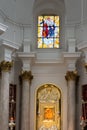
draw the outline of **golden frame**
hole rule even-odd
[[[45,84],[41,86],[37,89],[36,94],[36,100],[37,98],[36,102],[36,107],[37,105],[36,110],[36,130],[41,128],[43,126],[47,128],[55,127],[59,129],[60,130],[62,129],[61,120],[62,113],[61,112],[61,108],[62,98],[61,91],[56,85],[50,84]],[[48,100],[47,99],[45,103],[44,100],[42,102],[41,100],[39,101],[39,95],[40,97],[39,92],[45,89],[48,91],[46,92],[51,92],[52,89],[53,92],[55,91],[55,94],[54,92],[53,94],[53,96],[57,94],[56,93],[57,91],[58,93],[58,102],[61,102],[57,104],[57,101],[48,102],[50,101]],[[53,115],[47,117],[46,115],[45,117],[45,113],[48,108],[51,112],[49,113]],[[41,92],[41,98],[42,96],[43,92],[42,94]],[[52,97],[52,96],[51,94],[51,99]],[[37,103],[38,100],[39,102]]]

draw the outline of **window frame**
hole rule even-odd
[[[37,18],[37,49],[59,49],[60,47],[60,23],[61,25],[60,20],[60,16],[58,15],[48,14],[50,15],[38,15]],[[38,39],[42,38],[43,37],[39,37],[38,34],[38,28],[40,27],[44,27],[42,26],[38,26],[38,17],[40,16],[44,17],[43,18],[47,16],[51,16],[54,17],[55,20],[55,17],[59,17],[59,22],[58,26],[54,26],[57,28],[58,28],[57,33],[58,33],[58,37],[55,36],[51,38],[53,38],[53,47],[43,47],[43,44],[42,47],[38,47]],[[57,42],[58,46],[59,47],[55,47],[54,44],[54,40],[57,39],[58,44]],[[55,22],[54,23],[55,25]],[[54,35],[55,35],[55,34],[54,33]]]

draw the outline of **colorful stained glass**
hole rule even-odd
[[[38,48],[59,48],[59,16],[38,16]]]

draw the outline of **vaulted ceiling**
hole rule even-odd
[[[0,0],[0,14],[2,14],[6,17],[4,18],[8,18],[18,23],[25,24],[30,24],[32,23],[33,13],[35,12],[35,8],[37,8],[37,7],[40,8],[40,5],[41,7],[44,2],[45,4],[43,5],[47,4],[45,5],[49,4],[47,5],[50,6],[50,1],[51,3],[53,2],[57,3],[60,2],[64,4],[65,8],[65,12],[64,12],[66,16],[68,22],[79,22],[81,20],[82,12],[81,3],[82,5],[81,0]],[[86,14],[87,8],[87,2],[86,2],[87,0],[84,0],[84,3],[83,3],[85,7],[83,11],[83,17],[87,16],[87,12]],[[56,5],[55,3],[54,7]],[[39,3],[41,4],[38,4]],[[35,5],[36,3],[36,6]]]

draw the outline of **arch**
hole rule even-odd
[[[41,86],[37,89],[36,94],[36,130],[61,130],[61,91],[56,85],[50,84],[45,84]]]
[[[36,46],[37,37],[36,33],[37,35],[37,17],[40,15],[58,15],[60,18],[60,42],[62,43],[60,46],[61,49],[61,46],[62,45],[63,48],[64,46],[63,47],[64,39],[64,31],[63,27],[64,29],[65,14],[65,7],[64,0],[50,0],[46,1],[40,0],[35,0],[33,7],[33,26],[34,24],[33,29],[34,39],[33,37],[34,42],[33,40],[34,48],[38,48]]]

